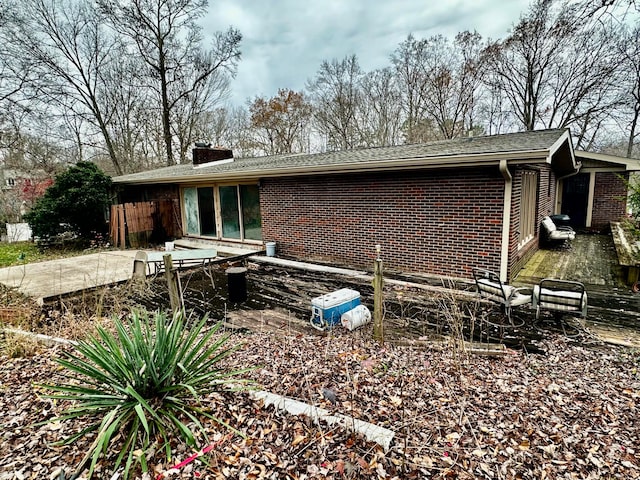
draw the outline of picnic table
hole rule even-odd
[[[189,267],[203,266],[217,258],[217,250],[213,249],[191,249],[189,250],[161,251],[154,251],[150,252],[142,251],[138,251],[134,260],[134,265],[133,274],[143,276],[150,274],[156,274],[164,270],[164,255],[170,255],[172,260],[173,265],[179,269]]]

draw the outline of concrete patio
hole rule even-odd
[[[27,264],[4,268],[0,268],[0,283],[10,288],[16,288],[20,293],[33,298],[40,304],[55,300],[62,296],[72,295],[79,292],[128,281],[132,278],[134,262],[138,250],[115,250],[77,256],[55,260]],[[185,249],[215,248],[220,258],[241,257],[258,253],[259,249],[238,248],[220,243],[206,243],[181,240],[175,242],[177,247]],[[162,252],[158,250],[146,250],[149,254]]]
[[[0,269],[0,283],[11,288],[15,288],[21,293],[35,299],[41,304],[59,297],[81,291],[98,287],[127,281],[131,278],[134,258],[137,250],[125,250],[123,251],[108,251],[43,262],[32,263]]]

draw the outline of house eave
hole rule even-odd
[[[347,162],[336,164],[303,166],[263,169],[211,172],[206,172],[204,167],[196,173],[192,171],[187,175],[154,176],[147,179],[114,179],[114,183],[119,184],[198,183],[208,181],[249,181],[264,178],[324,175],[350,173],[384,172],[392,171],[471,167],[499,165],[501,161],[506,160],[509,164],[540,163],[547,161],[551,154],[548,149],[538,150],[516,151],[480,154],[406,158],[366,162]]]
[[[587,160],[591,160],[608,164],[617,171],[640,171],[640,159],[635,159],[622,157],[606,154],[582,151],[576,151],[575,153],[576,157]]]

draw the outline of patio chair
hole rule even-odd
[[[579,282],[555,279],[545,278],[538,285],[534,286],[533,293],[533,306],[536,311],[536,319],[538,319],[542,311],[549,311],[557,313],[576,313],[586,318],[587,312],[587,293],[583,284]]]
[[[575,239],[575,232],[570,226],[557,226],[549,216],[545,216],[542,221],[542,238],[544,244],[560,243],[562,244]]]
[[[474,269],[473,273],[479,297],[489,300],[502,306],[508,319],[512,323],[511,313],[512,307],[527,305],[531,304],[532,297],[530,288],[518,288],[503,283],[495,272],[484,269]]]

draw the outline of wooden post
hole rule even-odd
[[[380,245],[376,245],[377,257],[374,266],[374,276],[373,280],[374,294],[373,334],[374,339],[380,342],[384,342],[383,313],[383,267],[382,260],[380,257]]]
[[[174,315],[179,312],[182,308],[180,297],[180,293],[176,274],[173,267],[171,254],[163,255],[163,259],[165,271],[165,276],[167,283],[172,311]]]

